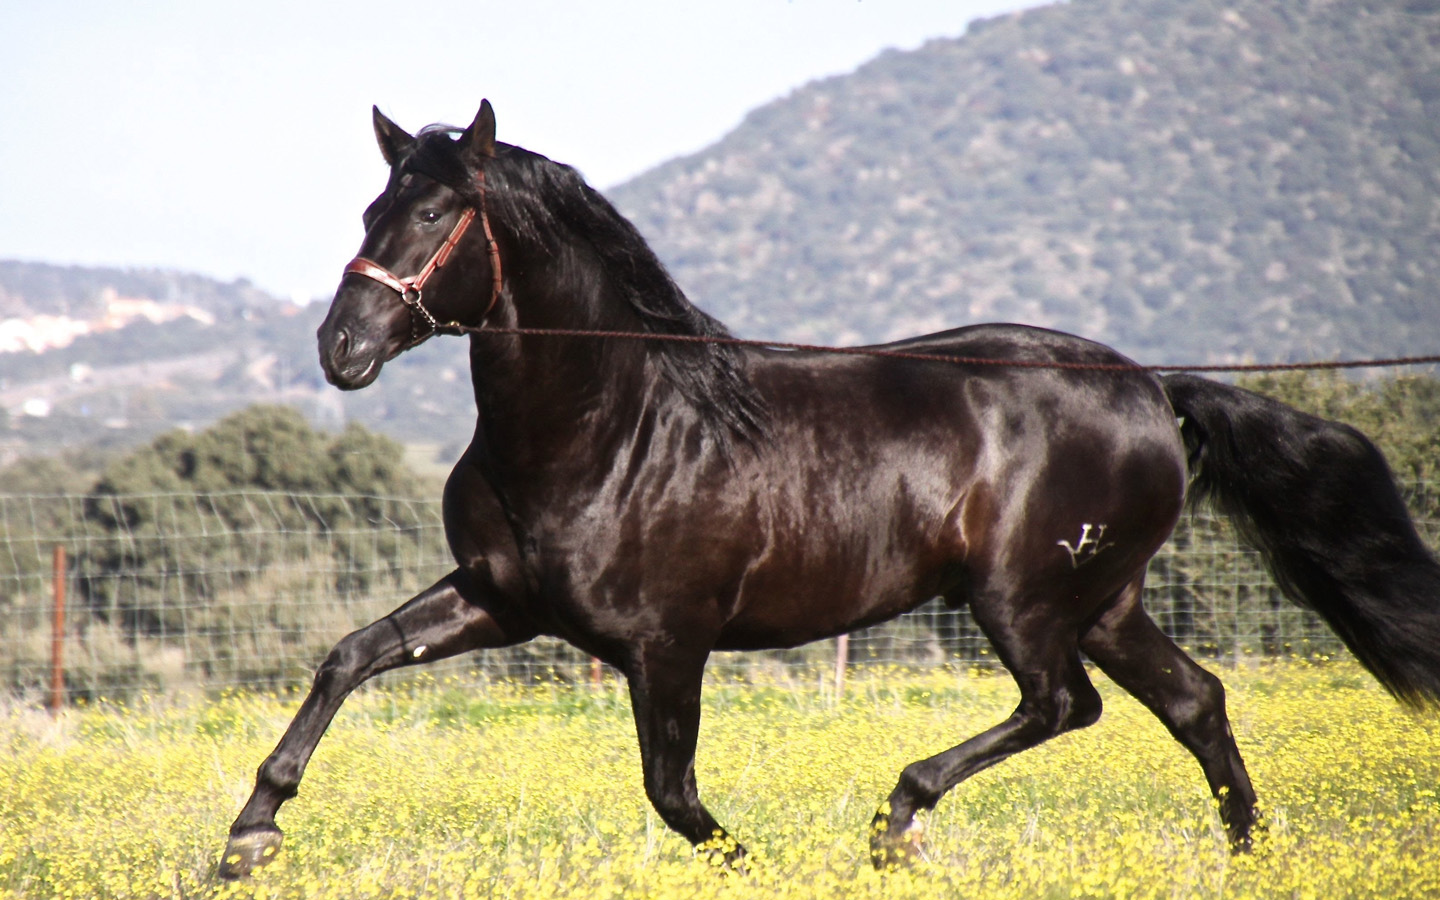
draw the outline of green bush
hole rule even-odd
[[[195,434],[174,431],[107,465],[87,492],[0,495],[0,614],[7,624],[0,646],[0,675],[12,690],[38,691],[45,677],[48,644],[52,549],[59,543],[69,550],[71,595],[66,677],[72,692],[88,696],[161,687],[183,679],[225,683],[294,683],[346,631],[381,614],[451,567],[435,500],[416,500],[423,486],[403,462],[401,445],[353,424],[336,436],[315,430],[292,408],[256,405]],[[44,487],[74,475],[58,465],[26,463],[0,473],[0,485]]]

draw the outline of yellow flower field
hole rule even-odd
[[[278,738],[300,698],[236,694],[210,700],[178,698],[73,709],[56,722],[32,707],[0,707],[0,898],[385,898],[879,897],[1408,898],[1440,896],[1440,716],[1407,714],[1354,665],[1285,663],[1223,673],[1233,721],[1270,825],[1255,854],[1231,857],[1196,762],[1137,704],[1097,675],[1108,709],[1098,725],[1002,763],[949,794],[926,821],[928,860],[912,872],[880,875],[869,868],[866,826],[904,764],[956,743],[1007,715],[1017,696],[1008,676],[955,673],[855,675],[841,701],[822,686],[713,684],[708,691],[697,770],[706,804],[754,854],[748,874],[713,872],[659,822],[643,797],[635,738],[623,688],[519,688],[436,683],[376,688],[350,699],[316,754],[300,795],[280,812],[287,843],[277,862],[239,886],[216,883],[214,872],[228,825],[248,793],[254,769]]]

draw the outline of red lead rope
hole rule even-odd
[[[1118,363],[1091,363],[1050,360],[1011,360],[898,350],[875,347],[838,347],[786,342],[754,340],[730,337],[639,332],[515,327],[479,327],[454,325],[459,332],[476,335],[498,335],[656,341],[733,346],[971,365],[1003,366],[1017,368],[1126,372],[1256,372],[1370,368],[1419,365],[1440,363],[1440,355],[1416,356],[1347,361],[1261,364],[1146,365]]]

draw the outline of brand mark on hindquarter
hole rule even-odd
[[[1103,538],[1108,525],[1104,524],[1083,523],[1079,540],[1073,545],[1067,540],[1057,541],[1057,545],[1065,549],[1069,556],[1073,568],[1077,568],[1081,565],[1093,559],[1102,551],[1112,546],[1114,543],[1103,543]]]

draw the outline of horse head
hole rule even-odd
[[[362,388],[374,381],[384,363],[437,333],[456,333],[479,326],[491,312],[502,291],[499,251],[490,228],[485,201],[485,162],[495,156],[495,118],[489,101],[483,101],[473,123],[455,137],[456,128],[431,127],[412,137],[375,108],[372,119],[380,151],[392,170],[385,189],[364,213],[365,237],[356,258],[347,265],[338,290],[317,336],[321,364],[330,383],[348,391]],[[445,266],[456,251],[485,262],[479,265]],[[488,295],[489,302],[474,302],[474,297]]]

